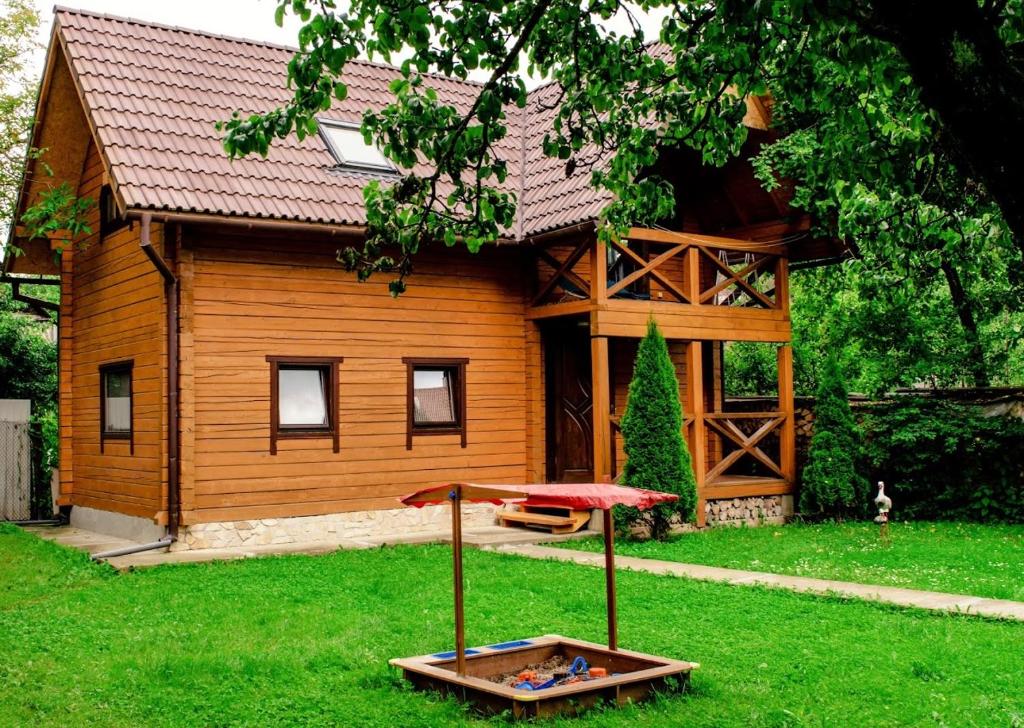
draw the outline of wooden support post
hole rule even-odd
[[[695,305],[700,303],[701,288],[700,265],[700,250],[696,247],[690,247],[685,254],[684,279],[684,290],[690,303]]]
[[[617,650],[617,605],[615,577],[614,540],[614,525],[612,515],[612,509],[603,509],[603,521],[606,577],[607,620],[608,626],[608,646],[610,650]]]
[[[607,272],[608,267],[606,246],[594,237],[591,248],[590,258],[591,280],[590,292],[592,302],[596,304],[604,304],[607,300]]]
[[[455,631],[456,674],[464,677],[466,655],[464,621],[464,588],[462,554],[461,492],[461,485],[454,485],[448,497],[451,501],[452,519],[453,579],[454,583]]]
[[[790,310],[790,304],[788,274],[788,262],[787,258],[781,256],[776,260],[775,281],[775,294],[776,308],[785,312],[788,317]]]
[[[593,454],[594,482],[600,483],[611,477],[611,429],[610,410],[611,404],[609,362],[609,346],[607,337],[593,336],[591,341]]]
[[[707,436],[704,416],[705,410],[702,346],[702,341],[689,341],[686,351],[686,383],[687,413],[692,419],[689,446],[698,494],[696,520],[699,527],[705,526],[705,482],[707,451]]]
[[[779,345],[777,357],[778,381],[778,410],[783,413],[785,419],[780,430],[780,467],[787,482],[794,485],[796,478],[795,421],[795,415],[793,375],[793,359],[792,346],[788,344]]]

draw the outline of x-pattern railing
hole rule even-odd
[[[530,304],[535,306],[544,302],[550,294],[558,288],[579,298],[590,298],[591,287],[589,282],[574,272],[574,268],[597,241],[583,240],[572,250],[564,260],[560,260],[543,248],[537,250],[537,256],[555,271],[541,286]]]
[[[769,308],[776,308],[776,301],[771,298],[774,294],[774,282],[768,291],[761,291],[757,286],[760,278],[764,275],[774,276],[774,271],[767,269],[777,263],[779,256],[750,254],[745,257],[752,257],[753,261],[745,264],[741,269],[736,270],[725,261],[714,251],[710,250],[705,246],[698,246],[703,257],[711,262],[716,270],[723,277],[717,283],[700,293],[699,303],[723,301],[720,305],[731,305],[741,303],[745,292],[751,304]],[[727,296],[721,296],[730,289],[733,289]]]
[[[660,268],[669,260],[688,250],[691,246],[687,243],[682,243],[674,246],[649,261],[619,241],[612,241],[612,247],[622,255],[631,260],[640,267],[607,288],[607,294],[609,299],[643,278],[648,277],[652,279],[681,302],[686,303],[692,303],[689,296],[680,289],[677,285],[661,272]]]
[[[719,246],[711,242],[720,239],[674,233],[670,239],[648,239],[642,235],[660,232],[636,230],[626,241],[614,240],[608,244],[628,273],[606,283],[603,294],[609,299],[629,295],[640,281],[652,282],[659,287],[659,296],[666,294],[680,303],[717,306],[751,306],[771,309],[782,307],[782,301],[777,290],[778,266],[784,263],[774,250],[765,251],[763,246],[724,239]],[[582,276],[574,270],[588,252],[593,252],[592,262],[608,260],[603,251],[595,251],[592,246],[601,245],[594,237],[579,241],[562,259],[543,247],[536,248],[537,258],[554,272],[540,285],[531,305],[563,301],[567,296],[577,300],[597,297],[589,276]],[[663,247],[662,251],[650,258],[647,252],[649,246]],[[708,268],[714,273],[714,282],[705,286]],[[668,263],[681,258],[683,263],[670,271]],[[560,290],[564,295],[554,300],[552,295]],[[629,243],[642,244],[642,252]],[[742,258],[740,263],[730,263],[736,257]],[[684,280],[673,279],[681,272]]]
[[[704,420],[710,430],[715,432],[736,446],[736,449],[726,455],[707,472],[706,479],[709,481],[724,473],[744,456],[750,456],[781,478],[786,478],[781,466],[763,451],[760,446],[766,437],[780,428],[786,420],[785,414],[781,412],[756,412],[752,413],[705,413]],[[767,420],[748,436],[736,423],[740,420],[761,420]]]

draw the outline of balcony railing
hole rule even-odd
[[[770,309],[784,309],[787,304],[785,250],[781,246],[700,235],[634,228],[627,238],[604,245],[589,237],[573,246],[552,246],[538,250],[538,270],[542,279],[532,300],[533,306],[585,301],[634,300],[666,301],[690,305]]]

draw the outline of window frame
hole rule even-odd
[[[127,226],[129,222],[126,216],[116,216],[117,206],[113,191],[110,184],[102,184],[99,197],[99,205],[100,239],[101,241],[108,236],[122,229]],[[111,218],[107,216],[107,209],[112,203],[115,211],[115,217]]]
[[[403,362],[406,366],[407,389],[406,396],[406,450],[412,450],[414,436],[443,435],[459,434],[462,449],[467,446],[466,368],[469,362],[468,358],[403,357]],[[455,424],[424,425],[415,423],[415,370],[419,369],[449,369],[454,371],[456,378],[452,393],[456,418]]]
[[[394,176],[398,174],[397,166],[390,160],[383,156],[383,152],[377,149],[378,153],[386,160],[386,166],[370,163],[348,160],[335,145],[325,127],[354,131],[361,135],[361,125],[333,119],[317,118],[317,127],[318,133],[334,160],[336,169],[348,169]]]
[[[104,454],[106,441],[111,440],[122,441],[127,440],[129,444],[129,454],[134,456],[134,360],[130,359],[106,363],[99,366],[99,398],[100,422],[99,426],[100,438],[100,452]],[[107,421],[107,375],[115,373],[128,373],[129,427],[127,431],[110,432],[106,431]]]
[[[331,438],[333,452],[337,454],[340,450],[339,421],[339,365],[344,361],[343,357],[312,357],[267,355],[266,360],[270,365],[270,455],[276,455],[278,451],[278,440],[289,439]],[[327,427],[311,426],[282,426],[280,422],[280,409],[279,374],[282,367],[301,369],[328,369],[327,400],[326,404],[328,423]]]

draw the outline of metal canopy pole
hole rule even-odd
[[[617,650],[617,618],[615,572],[614,543],[614,528],[611,508],[605,508],[603,512],[603,522],[605,557],[608,640],[608,646],[610,650]]]
[[[461,485],[455,485],[448,495],[451,501],[452,519],[453,575],[454,586],[456,674],[460,676],[465,675],[464,595],[462,553],[461,494]]]

